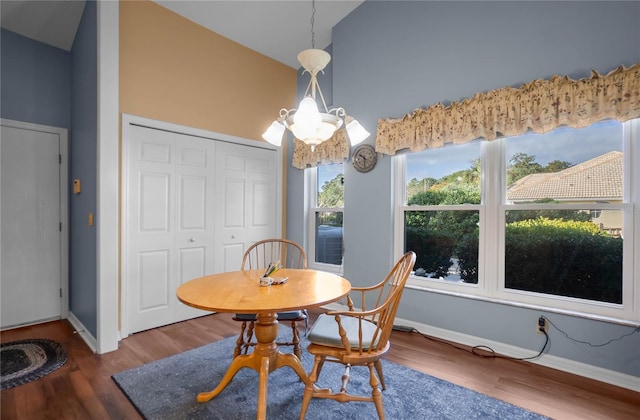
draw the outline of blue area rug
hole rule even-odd
[[[148,419],[256,419],[258,374],[249,368],[241,369],[230,384],[217,397],[206,403],[197,403],[196,394],[205,391],[210,391],[216,387],[229,366],[235,343],[235,338],[229,338],[113,375],[113,379],[143,416]],[[383,391],[386,419],[542,419],[544,417],[515,406],[394,363],[383,361],[383,368],[387,389]],[[269,375],[267,419],[298,419],[304,387],[293,370],[285,366]],[[307,414],[306,419],[377,419],[374,403],[351,402],[345,403],[322,399],[312,399]],[[342,366],[326,362],[317,385],[334,389],[339,389]],[[368,369],[355,367],[351,371],[351,381],[348,388],[351,393],[358,392],[369,394]],[[303,364],[308,373],[313,365],[312,356],[303,350]]]

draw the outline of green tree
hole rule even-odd
[[[344,207],[344,196],[343,175],[339,173],[336,177],[329,181],[325,181],[318,195],[318,207],[325,207],[329,208],[334,207]]]
[[[506,222],[509,223],[544,218],[553,220],[570,221],[591,222],[592,220],[591,213],[579,210],[570,210],[554,209],[552,210],[510,210],[506,212]],[[541,200],[536,200],[535,203],[557,203],[557,201],[550,199],[545,199]]]
[[[563,170],[573,166],[571,162],[555,160],[550,162],[543,168],[543,172],[551,173],[555,172],[559,172]]]
[[[481,172],[480,159],[476,159],[471,162],[470,168],[457,171],[451,174],[445,176],[439,179],[428,177],[421,180],[414,178],[407,183],[407,196],[408,204],[418,204],[414,196],[428,191],[441,190],[447,190],[452,191],[456,189],[475,190],[479,191],[479,187]],[[431,202],[423,204],[463,204],[460,202]]]
[[[409,198],[413,196],[418,193],[423,192],[428,190],[439,181],[434,178],[428,177],[421,180],[414,178],[410,180],[407,184],[407,197]]]
[[[416,194],[409,199],[407,203],[409,205],[444,205],[467,204],[480,204],[480,191],[478,187],[473,185],[462,184],[460,185],[447,185],[440,189],[432,189]]]
[[[426,273],[431,273],[436,277],[445,277],[452,263],[451,258],[461,257],[461,246],[472,244],[475,237],[475,263],[473,259],[473,252],[466,250],[465,257],[459,261],[465,264],[462,268],[477,267],[477,243],[479,214],[476,210],[460,211],[436,210],[432,211],[405,212],[405,246],[406,250],[412,250],[417,253],[416,267],[425,269]],[[462,184],[458,185],[450,184],[441,189],[433,189],[416,194],[409,200],[408,205],[435,205],[480,204],[480,192],[477,185]],[[463,278],[466,282],[477,282],[477,273],[468,276],[465,271]]]
[[[417,255],[415,268],[421,268],[434,277],[446,277],[452,264],[452,258],[458,257],[464,281],[477,283],[477,245],[479,214],[476,210],[460,211],[433,210],[435,211],[414,211],[405,213],[405,249],[414,251]],[[409,182],[407,190],[414,193],[408,195],[407,205],[442,205],[479,204],[481,200],[480,193],[480,159],[471,162],[470,168],[454,172],[437,180],[429,178],[429,189],[414,187],[425,185],[415,179]],[[461,253],[463,244],[465,254],[463,260]],[[475,260],[473,250],[468,248],[475,246]]]
[[[481,174],[480,159],[476,159],[471,162],[470,168],[457,171],[453,173],[440,178],[434,186],[436,189],[463,185],[468,186],[478,186]]]
[[[471,185],[479,185],[481,176],[481,162],[479,158],[472,161],[471,167],[465,171],[464,178],[464,182]]]
[[[520,179],[531,174],[543,172],[543,168],[539,163],[535,162],[535,156],[524,153],[516,153],[509,159],[509,163],[507,167],[507,185],[511,185]]]
[[[476,159],[471,162],[470,168],[457,171],[441,178],[438,182],[438,187],[442,187],[456,185],[460,185],[475,186],[479,185],[481,173],[480,159]]]

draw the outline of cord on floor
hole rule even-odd
[[[412,327],[398,325],[394,325],[393,330],[406,333],[416,333],[429,340],[447,345],[456,349],[470,353],[477,357],[486,358],[498,358],[521,361],[533,360],[541,356],[547,349],[550,342],[549,336],[546,332],[542,332],[545,336],[545,342],[540,351],[534,356],[519,358],[497,354],[493,349],[488,346],[482,345],[473,346],[471,349],[464,348],[447,341],[438,339],[427,335]],[[480,353],[477,351],[482,350],[491,353],[490,355]]]
[[[415,332],[427,339],[444,344],[448,345],[454,348],[471,353],[476,356],[484,358],[502,358],[512,360],[519,360],[523,361],[536,359],[542,355],[547,349],[550,343],[550,338],[546,331],[541,331],[545,336],[545,342],[541,350],[534,356],[522,358],[518,358],[496,354],[494,350],[487,346],[481,345],[475,346],[470,349],[463,348],[447,341],[438,339],[424,334],[412,327],[398,325],[394,325],[393,330],[401,332],[411,333]],[[567,333],[561,329],[547,317],[542,317],[554,328],[568,339],[577,343],[584,344],[593,347],[603,347],[614,342],[635,334],[640,333],[640,327],[636,327],[630,332],[602,343],[595,344],[590,342],[576,339],[572,337]],[[489,355],[479,353],[478,350],[483,350],[490,353]]]

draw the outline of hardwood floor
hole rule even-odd
[[[67,321],[59,321],[1,332],[0,341],[6,342],[31,338],[47,338],[60,342],[67,351],[68,361],[63,367],[41,379],[0,392],[1,420],[23,419],[140,419],[139,415],[111,378],[112,374],[237,334],[239,327],[229,314],[216,314],[135,334],[121,341],[120,348],[116,351],[102,355],[93,354]],[[525,362],[494,358],[481,358],[450,344],[425,338],[419,334],[393,331],[392,348],[387,358],[392,361],[556,419],[640,419],[640,393]]]

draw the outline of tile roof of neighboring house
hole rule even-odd
[[[526,176],[514,183],[507,191],[507,201],[531,201],[545,199],[552,199],[565,201],[569,200],[573,201],[586,200],[592,201],[621,200],[623,192],[623,173],[622,152],[613,151],[558,172],[552,173],[539,173]]]

